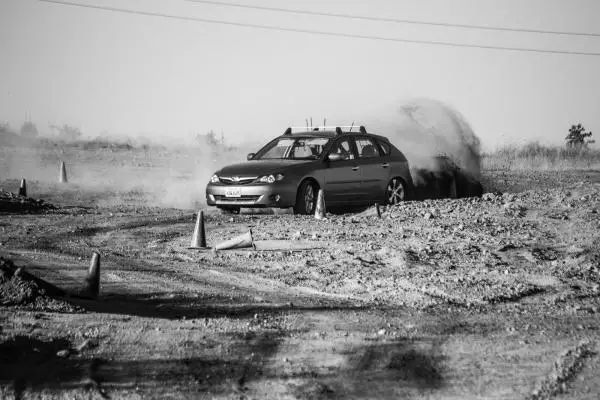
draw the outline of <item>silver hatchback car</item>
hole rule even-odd
[[[406,156],[384,137],[369,133],[363,125],[357,129],[353,127],[288,128],[285,133],[267,144],[256,153],[249,153],[246,162],[226,166],[212,175],[206,189],[206,198],[208,205],[215,206],[223,210],[236,213],[242,208],[255,208],[262,207],[285,208],[293,207],[296,214],[312,214],[315,210],[318,190],[323,190],[325,201],[328,208],[342,207],[351,205],[396,204],[406,199],[413,185]]]

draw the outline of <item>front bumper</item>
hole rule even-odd
[[[206,188],[206,200],[208,205],[215,206],[259,207],[270,207],[285,208],[294,206],[296,195],[296,189],[295,185],[277,183],[269,184],[228,185],[227,185],[209,183]],[[227,195],[230,191],[238,191],[235,198]]]

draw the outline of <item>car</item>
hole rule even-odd
[[[327,208],[371,205],[375,203],[393,205],[408,199],[412,182],[407,159],[386,137],[368,132],[364,126],[332,126],[289,128],[255,153],[248,154],[246,162],[226,166],[213,174],[206,187],[206,203],[228,212],[238,213],[241,208],[292,208],[296,214],[313,214],[316,207],[318,190],[322,190]]]

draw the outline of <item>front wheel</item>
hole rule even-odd
[[[406,197],[406,187],[402,179],[396,177],[391,179],[388,184],[386,188],[385,195],[385,199],[386,205],[396,205],[404,201]]]
[[[296,203],[294,206],[294,213],[307,215],[314,214],[316,206],[317,196],[317,189],[315,184],[307,180],[301,184],[297,194]]]

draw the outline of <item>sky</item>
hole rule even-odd
[[[85,136],[112,135],[142,136],[162,141],[189,141],[197,134],[213,130],[231,144],[271,138],[283,132],[287,126],[304,125],[306,117],[338,126],[356,121],[369,127],[369,121],[393,117],[394,110],[412,98],[427,98],[450,105],[464,116],[487,149],[534,140],[561,144],[571,124],[581,122],[589,130],[600,132],[600,56],[534,53],[431,45],[279,31],[124,13],[40,2],[35,0],[0,0],[0,121],[17,128],[29,117],[42,132],[49,131],[48,124],[68,124],[80,128]],[[504,32],[303,15],[196,3],[184,0],[68,0],[82,4],[120,8],[185,17],[361,35],[490,46],[517,47],[600,53],[600,37]],[[253,5],[389,18],[600,34],[597,24],[600,6],[597,0],[361,0],[221,0]]]

